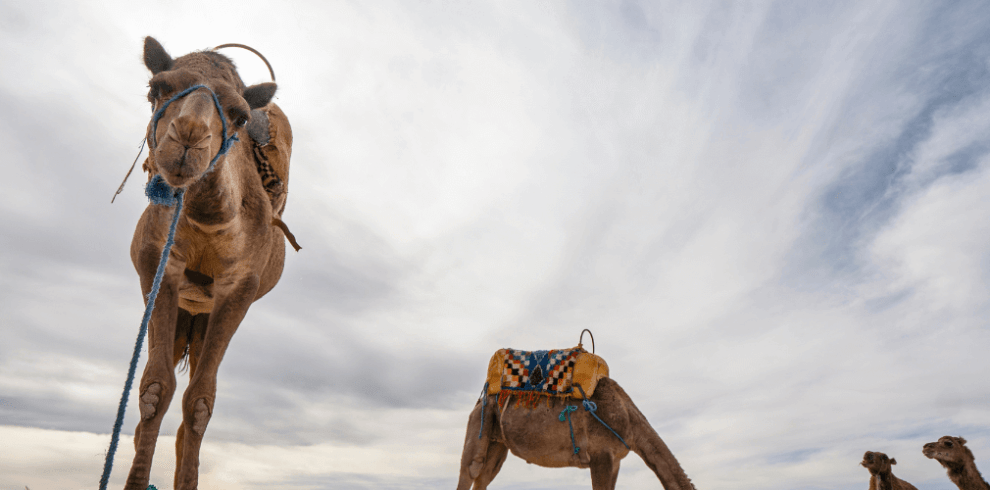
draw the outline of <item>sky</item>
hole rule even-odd
[[[899,461],[893,472],[922,490],[953,488],[940,465],[921,455],[922,445],[945,435],[964,436],[984,471],[990,471],[990,320],[990,4],[983,2],[662,2],[191,2],[31,2],[0,2],[0,229],[0,489],[96,489],[144,305],[128,251],[135,224],[148,203],[141,190],[147,176],[134,174],[114,204],[109,202],[136,153],[150,116],[141,40],[154,35],[174,57],[225,43],[245,43],[265,53],[280,84],[275,101],[290,118],[294,135],[286,222],[304,249],[289,253],[277,288],[252,306],[229,347],[219,372],[217,402],[201,455],[201,487],[229,489],[454,488],[468,416],[482,388],[489,358],[498,348],[545,349],[573,347],[584,327],[591,330],[614,379],[629,393],[699,489],[861,489],[870,476],[859,464],[865,451],[882,451]],[[539,468],[511,455],[490,488],[550,489],[591,488],[587,470]],[[162,426],[151,483],[170,490],[180,409],[174,402]],[[133,392],[110,485],[121,487],[131,460],[136,411]],[[624,459],[618,485],[632,489],[662,488],[656,477],[635,454]],[[264,63],[245,50],[226,50],[248,85],[269,80]]]

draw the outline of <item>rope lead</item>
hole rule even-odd
[[[184,189],[178,189],[174,195],[175,209],[167,240],[164,246],[157,271],[153,283],[152,288],[148,295],[148,300],[134,349],[123,393],[119,405],[113,429],[111,442],[108,450],[103,473],[100,484],[100,490],[106,490],[113,463],[114,455],[118,445],[120,432],[123,421],[130,390],[135,377],[136,369],[151,316],[164,274],[171,248],[173,244],[178,221],[183,205]]]

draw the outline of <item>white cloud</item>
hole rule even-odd
[[[221,367],[218,411],[204,446],[202,483],[226,488],[433,487],[453,484],[467,417],[491,353],[499,347],[550,348],[574,345],[582,328],[590,328],[615,377],[643,410],[700,488],[859,488],[868,480],[858,462],[865,450],[884,451],[898,459],[897,473],[922,489],[945,486],[942,468],[920,455],[920,445],[947,433],[966,435],[976,455],[990,453],[984,414],[988,230],[985,91],[976,83],[958,98],[947,97],[942,81],[985,71],[983,22],[990,14],[977,4],[927,10],[901,5],[762,5],[636,4],[561,7],[551,3],[474,5],[238,4],[237,8],[176,2],[151,6],[67,7],[50,16],[19,6],[0,6],[2,61],[17,76],[0,79],[0,143],[8,149],[0,207],[3,225],[0,304],[5,341],[0,348],[0,410],[20,427],[0,427],[0,438],[18,457],[0,462],[0,486],[72,488],[96,481],[107,437],[71,431],[108,431],[142,306],[126,246],[144,201],[138,174],[113,207],[105,202],[116,188],[148,120],[140,38],[154,34],[174,56],[229,41],[260,48],[274,65],[280,88],[277,101],[291,118],[295,136],[287,222],[305,248],[290,256],[279,287],[251,309]],[[589,486],[587,471],[536,469],[511,456],[494,486],[533,488]],[[176,403],[165,422],[153,483],[170,488],[171,433],[180,420]],[[656,478],[632,455],[619,478],[627,488],[657,488]],[[230,50],[247,84],[267,80],[267,69],[250,53]],[[129,460],[125,436],[115,475],[123,479]],[[54,473],[52,453],[68,462]]]

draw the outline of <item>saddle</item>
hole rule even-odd
[[[251,110],[251,119],[246,128],[250,137],[258,171],[264,187],[272,202],[272,208],[276,216],[280,218],[284,210],[288,183],[289,165],[292,141],[292,132],[287,118],[276,104],[271,103],[262,108]]]
[[[608,376],[609,372],[606,362],[601,357],[586,351],[580,344],[575,348],[534,351],[524,351],[506,348],[496,351],[490,361],[487,380],[487,394],[498,395],[498,401],[513,394],[520,395],[519,401],[534,405],[543,397],[565,397],[582,398],[581,390],[586,398],[592,396],[599,380]]]
[[[287,117],[275,103],[269,103],[266,107],[251,110],[251,119],[246,128],[251,140],[256,166],[264,188],[270,199],[274,215],[274,224],[280,228],[296,251],[301,248],[288,228],[281,219],[286,204],[292,140],[292,132]]]

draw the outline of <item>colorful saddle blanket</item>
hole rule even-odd
[[[592,395],[599,379],[609,376],[608,367],[602,358],[579,347],[564,349],[536,351],[524,351],[512,349],[500,349],[493,356],[490,362],[488,372],[488,394],[507,394],[514,393],[523,394],[581,398],[580,392],[574,386],[578,383],[588,397]]]

